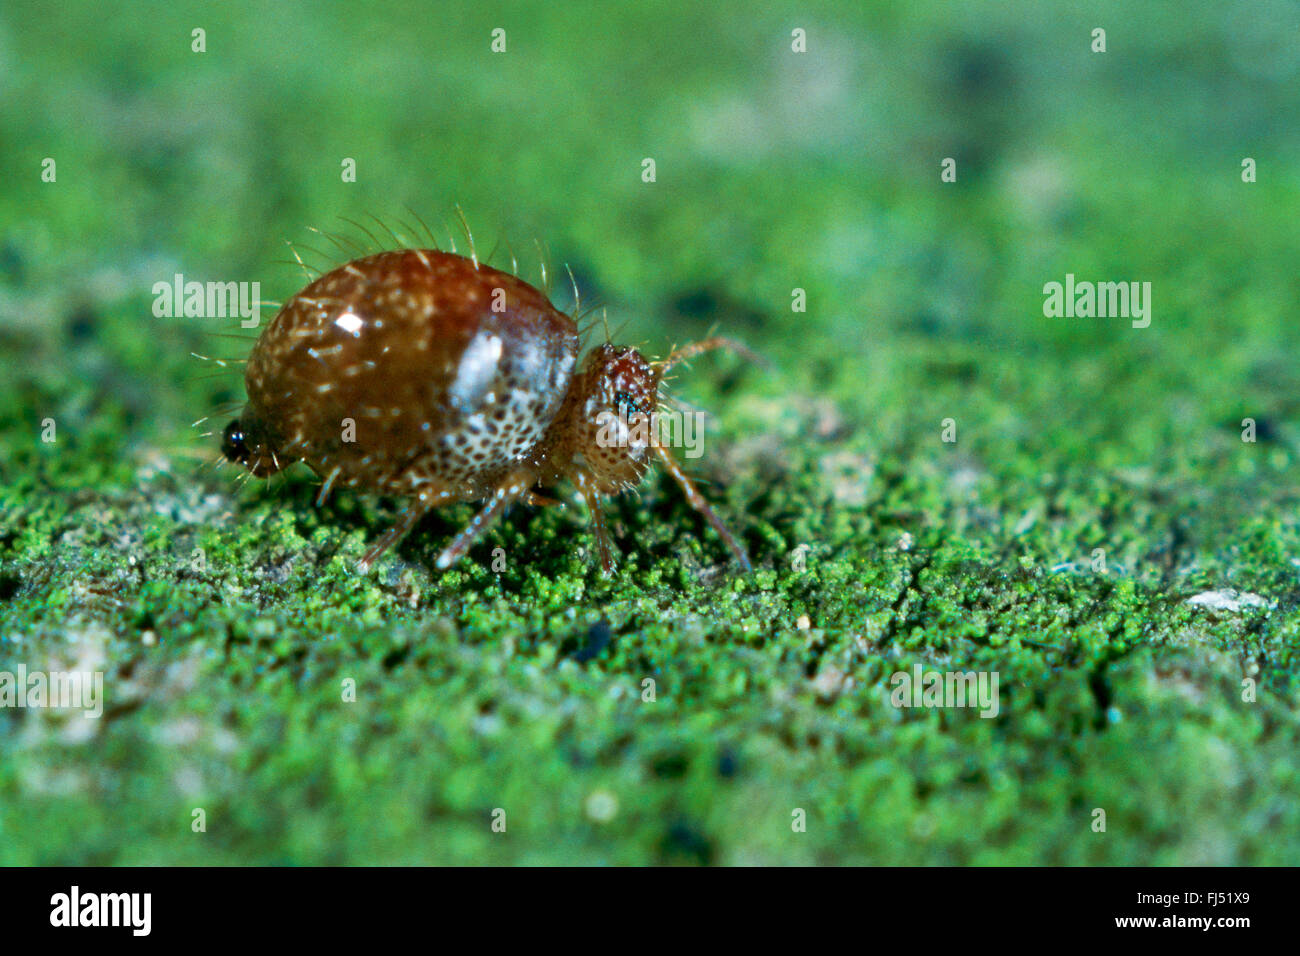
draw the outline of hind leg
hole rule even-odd
[[[381,555],[402,538],[426,515],[436,507],[456,499],[455,493],[444,490],[421,492],[400,515],[397,522],[384,533],[367,551],[359,563],[358,568],[362,574],[368,572]]]

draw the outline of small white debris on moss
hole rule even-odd
[[[841,669],[831,664],[822,664],[812,682],[812,687],[816,695],[823,701],[831,701],[852,689],[853,683]]]
[[[1223,589],[1203,592],[1188,599],[1185,603],[1204,607],[1213,610],[1236,612],[1249,608],[1272,608],[1272,604],[1260,595],[1249,592],[1239,592],[1233,589]]]
[[[592,792],[585,800],[584,809],[588,818],[594,822],[601,823],[606,823],[612,820],[616,816],[619,807],[617,798],[611,791],[600,789]]]

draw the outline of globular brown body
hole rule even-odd
[[[440,568],[451,565],[512,503],[551,504],[533,490],[568,478],[580,490],[591,512],[604,570],[613,566],[600,500],[639,484],[653,457],[663,463],[747,569],[749,558],[682,471],[668,449],[635,428],[613,431],[632,438],[610,442],[610,415],[628,427],[644,421],[656,410],[663,373],[674,363],[700,351],[735,344],[718,338],[679,350],[661,363],[648,362],[634,349],[600,345],[578,368],[579,334],[575,323],[529,283],[470,258],[434,250],[407,249],[369,255],[320,276],[286,303],[257,340],[246,367],[247,406],[224,432],[224,455],[262,477],[302,460],[324,479],[319,503],[340,483],[410,500],[398,524],[378,540],[362,561],[365,568],[433,507],[456,501],[485,501],[484,507],[438,558]]]

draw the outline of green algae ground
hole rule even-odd
[[[0,668],[103,673],[103,717],[9,707],[0,712],[0,863],[858,863],[1280,864],[1300,861],[1300,523],[1296,516],[1300,164],[1294,7],[1030,4],[676,4],[592,14],[560,5],[395,7],[170,4],[168,9],[12,2],[0,14]],[[191,357],[245,355],[237,320],[155,317],[153,284],[173,280],[260,282],[266,299],[284,299],[304,284],[283,243],[322,244],[309,225],[367,238],[340,218],[446,222],[458,203],[487,247],[501,237],[537,282],[536,238],[607,308],[619,340],[658,352],[717,328],[771,357],[772,370],[712,356],[680,375],[675,393],[713,414],[698,472],[760,568],[746,577],[662,475],[610,511],[623,559],[612,581],[598,576],[582,509],[518,510],[459,567],[436,574],[431,560],[472,511],[467,505],[434,514],[367,576],[354,566],[398,504],[344,492],[318,510],[309,473],[240,487],[233,470],[203,468],[216,446],[189,423],[243,397],[238,373]],[[915,667],[999,675],[999,710],[893,707],[891,675]],[[1150,319],[1045,316],[1044,285],[1078,280],[1151,283]]]

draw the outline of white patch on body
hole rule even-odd
[[[457,410],[466,415],[470,415],[479,408],[497,376],[498,366],[503,350],[501,337],[480,332],[466,347],[449,390],[450,401]]]

